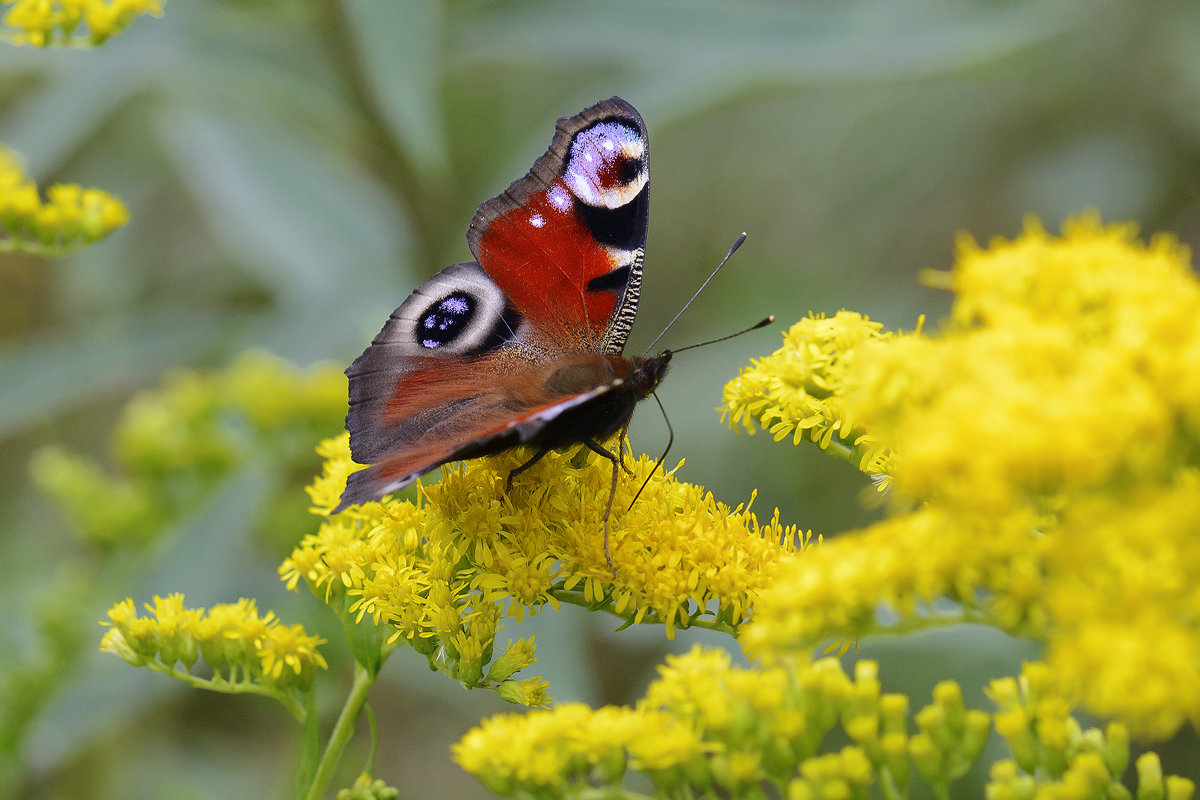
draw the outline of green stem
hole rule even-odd
[[[354,732],[355,724],[365,704],[368,692],[377,677],[356,662],[354,674],[354,681],[344,706],[337,720],[308,789],[304,796],[304,800],[320,800],[346,747]]]
[[[186,671],[173,666],[167,666],[155,661],[143,664],[147,669],[167,675],[194,688],[229,694],[254,694],[272,698],[280,702],[299,722],[304,723],[306,716],[305,710],[295,697],[287,693],[255,683],[230,680],[220,676],[208,679],[193,675]]]
[[[598,605],[587,601],[582,591],[574,590],[555,589],[550,592],[560,602],[574,605],[591,610],[604,611],[630,624],[634,624],[635,613],[616,613],[611,606],[611,600]],[[736,638],[739,628],[727,622],[703,616],[698,616],[675,626],[679,629],[700,628],[728,634]],[[660,625],[664,623],[657,613],[651,611],[643,616],[638,624],[649,625]]]
[[[824,448],[820,448],[827,454],[845,460],[857,467],[861,455],[856,448],[846,444],[840,440],[837,436],[833,436]]]
[[[879,784],[885,800],[904,800],[904,796],[897,784],[895,778],[891,770],[885,767],[879,773]]]
[[[365,706],[369,728],[370,736],[370,749],[365,771],[371,775],[375,774],[374,762],[377,750],[378,738],[378,731],[376,717],[371,707]]]
[[[90,241],[80,239],[67,243],[53,243],[47,244],[27,239],[14,238],[0,239],[0,253],[18,253],[49,258],[59,257],[84,248],[89,245],[102,241],[104,236]],[[4,41],[0,37],[0,42]]]

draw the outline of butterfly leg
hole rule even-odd
[[[535,464],[550,452],[550,448],[541,448],[528,460],[512,470],[507,477],[505,487],[506,492],[511,491],[514,478]]]
[[[609,519],[614,499],[618,476],[618,470],[621,460],[611,452],[593,440],[589,439],[584,442],[592,451],[611,461],[613,465],[610,491],[604,515],[604,549],[606,560],[614,577],[619,577],[611,557],[609,542]]]

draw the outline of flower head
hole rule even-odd
[[[746,508],[729,508],[699,488],[658,472],[651,477],[636,505],[628,506],[654,466],[645,456],[632,464],[633,476],[620,479],[608,524],[608,545],[618,577],[614,578],[605,553],[605,517],[611,470],[582,448],[546,456],[505,491],[505,475],[519,463],[520,453],[473,461],[445,471],[440,482],[421,488],[422,505],[392,500],[352,508],[326,521],[318,535],[305,540],[281,570],[292,586],[302,574],[314,588],[345,585],[357,604],[379,620],[404,619],[415,594],[425,598],[427,621],[438,617],[437,607],[502,603],[516,619],[567,598],[595,606],[605,606],[635,622],[656,621],[672,628],[713,619],[716,624],[735,626],[745,619],[756,591],[770,582],[775,563],[799,546],[797,530],[783,527],[776,516],[764,525]],[[310,490],[317,511],[333,508],[351,466],[345,437],[321,444],[327,465]],[[403,578],[405,585],[391,603],[382,588]]]
[[[131,598],[115,604],[108,613],[110,630],[106,633],[100,649],[118,655],[131,664],[166,673],[198,686],[224,691],[256,691],[278,697],[291,707],[297,707],[295,693],[309,690],[316,670],[328,667],[318,648],[325,641],[306,633],[300,625],[282,627],[272,611],[260,616],[253,600],[243,599],[233,604],[220,604],[206,610],[185,608],[182,594],[172,594],[165,598],[156,596],[146,608],[150,615],[138,618]],[[193,675],[192,668],[200,657],[211,671],[211,676]]]
[[[1123,726],[1085,730],[1070,717],[1070,705],[1054,688],[1044,665],[1027,665],[1020,680],[997,680],[989,690],[996,712],[966,707],[961,686],[950,680],[936,685],[931,700],[914,714],[916,730],[910,730],[906,697],[881,692],[877,664],[861,660],[849,676],[837,660],[796,658],[774,665],[736,666],[727,653],[699,648],[669,659],[636,707],[593,709],[570,703],[537,713],[497,715],[485,720],[453,746],[456,761],[498,794],[511,797],[570,796],[576,793],[620,794],[629,771],[641,771],[664,796],[760,796],[768,784],[792,797],[869,797],[875,785],[903,797],[912,775],[918,774],[942,796],[953,796],[951,786],[981,758],[993,724],[1019,757],[993,770],[988,797],[1031,797],[1042,787],[1048,796],[1070,796],[1085,776],[1091,785],[1086,797],[1123,796],[1122,777],[1129,763],[1129,737]],[[1163,776],[1156,761],[1139,762],[1138,784],[1146,793],[1170,787],[1181,800],[1190,796],[1190,781]],[[835,730],[852,743],[832,753],[827,748]]]
[[[779,441],[790,437],[795,445],[806,437],[824,450],[852,459],[861,471],[877,476],[887,475],[891,453],[869,429],[863,427],[845,401],[846,382],[852,374],[859,353],[892,340],[897,335],[883,331],[882,325],[854,312],[840,311],[830,319],[816,314],[798,322],[785,332],[782,347],[769,356],[756,360],[725,387],[722,411],[732,428],[741,425],[749,433],[755,433],[755,422]]]
[[[9,6],[3,17],[6,38],[13,44],[28,44],[39,47],[54,46],[98,46],[127,27],[138,16],[146,15],[161,17],[163,12],[163,0],[5,0],[3,5]]]
[[[1102,225],[1093,214],[1065,223],[1062,237],[1053,237],[1031,220],[1020,238],[983,248],[964,238],[953,271],[927,274],[927,280],[957,292],[949,322],[935,335],[878,337],[846,359],[834,392],[845,412],[890,454],[893,517],[784,564],[774,585],[760,594],[754,624],[743,637],[750,650],[767,656],[807,649],[823,639],[867,634],[883,626],[876,610],[886,606],[908,624],[978,620],[1046,641],[1048,662],[1065,697],[1124,721],[1139,733],[1167,736],[1187,720],[1200,721],[1200,624],[1197,617],[1200,562],[1194,535],[1200,516],[1200,292],[1187,249],[1165,235],[1140,243],[1131,225]],[[774,407],[775,396],[742,399],[742,407]],[[795,356],[777,355],[771,370],[785,374]],[[954,600],[959,613],[933,612],[935,601]]]
[[[86,188],[73,184],[57,184],[50,187],[44,200],[40,197],[36,185],[26,177],[17,155],[0,145],[0,251],[26,251],[57,255],[103,239],[128,222],[128,213],[120,199],[95,188]],[[24,0],[22,6],[45,5]],[[19,9],[15,7],[8,12],[6,21]]]

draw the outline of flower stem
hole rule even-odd
[[[634,612],[619,613],[613,609],[611,599],[598,605],[588,601],[582,591],[557,588],[550,593],[560,602],[579,606],[591,610],[602,610],[622,620],[628,625],[634,624]],[[676,624],[678,629],[701,628],[728,634],[737,638],[738,626],[721,620],[713,619],[698,614],[689,616],[687,620]],[[649,612],[643,616],[639,624],[646,625],[660,625],[664,623],[657,613]]]
[[[307,791],[304,796],[305,800],[320,800],[345,749],[354,732],[355,724],[365,704],[368,692],[377,677],[356,662],[354,674],[354,681],[344,706],[332,731],[329,739]]]

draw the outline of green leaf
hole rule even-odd
[[[306,305],[338,295],[349,271],[373,264],[377,270],[402,260],[409,234],[404,216],[362,167],[297,135],[290,127],[267,119],[233,115],[223,116],[180,110],[166,116],[164,140],[185,183],[229,252],[289,306]]]
[[[189,362],[199,351],[211,346],[213,331],[223,323],[216,314],[184,313],[171,309],[131,322],[126,319],[106,330],[85,320],[59,337],[28,344],[0,354],[0,435],[10,434],[102,395],[113,393],[147,381],[169,365]]]
[[[445,37],[442,4],[431,0],[358,0],[344,4],[352,34],[356,37],[366,83],[394,137],[406,152],[415,168],[427,179],[445,175],[449,171],[439,98],[442,78],[440,52]]]

